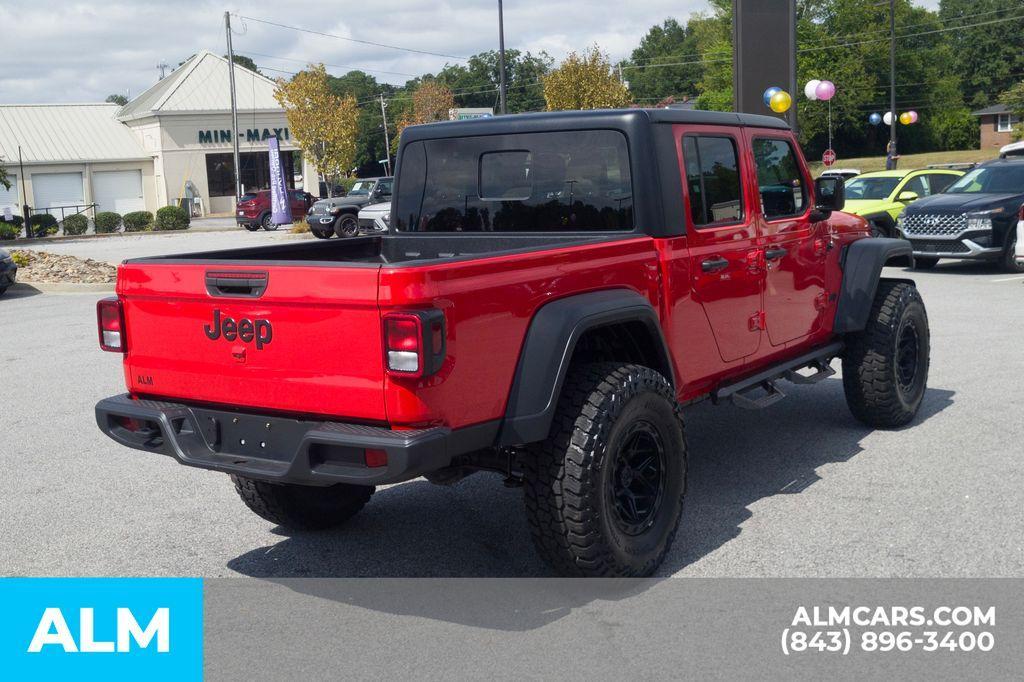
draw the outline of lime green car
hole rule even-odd
[[[867,172],[845,181],[845,205],[842,211],[863,217],[871,224],[872,236],[896,237],[896,220],[905,207],[916,199],[943,191],[965,172],[960,170],[930,169],[882,171]]]

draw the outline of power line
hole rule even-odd
[[[904,30],[907,29],[933,25],[934,23],[945,24],[955,21],[961,21],[965,19],[1011,11],[1019,9],[1014,7],[1004,7],[999,9],[947,18],[935,17],[932,21],[905,25],[899,27]],[[809,41],[815,43],[821,43],[833,40],[840,40],[859,36],[872,35],[883,33],[888,34],[888,29],[878,29],[837,36],[827,36]]]
[[[391,71],[358,66],[324,63],[322,64],[327,67],[353,70],[368,71],[372,72],[416,78],[418,74]],[[246,55],[292,62],[307,64],[322,63],[313,61],[272,55],[255,52],[243,51],[236,51],[236,54],[242,54]]]
[[[896,36],[897,39],[909,38],[948,32],[1018,20],[1024,19],[1024,15],[1013,17],[1008,17],[970,24],[908,34],[901,34]],[[804,48],[796,50],[799,53],[842,48],[874,43],[885,42],[889,42],[889,38],[874,39],[856,42],[817,47]]]
[[[401,51],[453,59],[468,62],[468,58],[459,56],[393,45],[366,40],[337,35],[305,28],[283,24],[268,20],[237,14],[235,15],[241,19],[305,33],[366,45]]]

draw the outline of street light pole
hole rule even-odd
[[[229,69],[230,102],[232,121],[232,145],[236,204],[240,199],[241,195],[239,150],[238,139],[238,120],[234,68],[234,58],[232,42],[232,33],[230,23],[230,12],[224,12]]]
[[[507,114],[506,95],[506,76],[505,53],[503,22],[503,5],[502,0],[498,0],[499,28],[499,109],[501,114]]]
[[[386,171],[390,174],[391,165],[390,144],[386,114],[386,107],[383,95],[383,93],[380,93],[380,104],[381,108],[385,141],[386,155],[387,162],[386,167]]]
[[[897,116],[896,109],[895,68],[895,51],[896,47],[895,38],[895,0],[890,0],[890,110],[890,142],[893,146],[893,151],[895,153]]]

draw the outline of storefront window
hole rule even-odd
[[[231,153],[206,154],[207,178],[210,197],[234,196],[233,159]],[[270,180],[269,165],[269,154],[265,152],[240,152],[240,180],[245,192],[269,189]],[[283,165],[284,177],[289,188],[294,188],[294,154],[282,153],[280,157]]]

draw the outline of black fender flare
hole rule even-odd
[[[547,438],[564,380],[578,341],[586,332],[596,328],[626,322],[642,322],[651,333],[661,366],[656,368],[675,386],[673,366],[657,312],[648,300],[635,291],[626,289],[610,289],[580,294],[558,299],[544,305],[534,314],[524,339],[498,438],[498,446],[509,446],[540,441]]]
[[[887,233],[887,235],[896,235],[896,223],[888,212],[882,212],[861,216],[870,223],[875,223],[883,227]]]
[[[864,238],[853,242],[846,249],[842,259],[843,276],[833,328],[836,333],[842,334],[860,331],[865,328],[877,290],[882,268],[888,264],[913,264],[912,246],[908,240],[885,238]],[[914,284],[913,280],[899,278],[891,281],[901,281]]]

